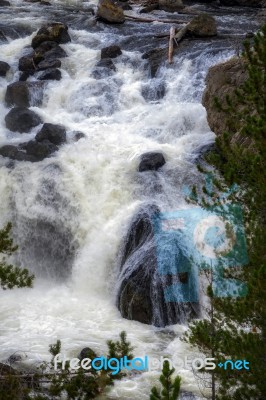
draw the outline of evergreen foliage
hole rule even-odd
[[[161,388],[159,391],[156,386],[151,389],[150,400],[177,400],[180,394],[181,378],[178,376],[173,380],[172,376],[175,370],[174,368],[170,368],[170,365],[168,360],[164,361],[162,373],[160,377]]]
[[[12,227],[11,223],[8,223],[0,232],[0,254],[2,257],[0,260],[0,286],[4,289],[12,289],[15,287],[21,288],[26,287],[32,287],[34,276],[30,274],[27,269],[21,269],[7,263],[5,256],[10,256],[19,248],[13,244],[13,240],[10,235]]]
[[[217,138],[216,143],[216,151],[206,157],[207,161],[217,168],[227,185],[238,184],[240,188],[237,194],[231,196],[231,200],[241,204],[244,212],[247,243],[248,247],[249,263],[241,271],[232,269],[226,272],[228,277],[235,277],[247,283],[248,291],[247,296],[238,298],[217,298],[213,296],[211,278],[209,282],[208,293],[210,305],[203,320],[193,322],[190,326],[190,332],[186,335],[185,340],[197,347],[208,357],[213,356],[217,361],[244,359],[250,363],[250,370],[227,370],[216,368],[213,373],[210,398],[220,400],[265,400],[266,386],[265,373],[266,351],[266,253],[265,248],[266,226],[266,93],[266,24],[256,35],[253,45],[245,42],[243,58],[248,77],[244,85],[236,90],[233,96],[227,98],[222,105],[216,98],[216,106],[227,115],[229,131]]]

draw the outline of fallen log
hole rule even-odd
[[[145,22],[150,23],[154,22],[169,23],[184,24],[185,22],[180,20],[168,19],[162,19],[164,20],[159,19],[143,18],[135,16],[133,16],[125,14],[125,18],[129,20],[135,20],[137,22]]]
[[[170,65],[173,61],[174,47],[174,42],[175,42],[177,46],[179,42],[183,39],[187,32],[189,23],[187,24],[176,33],[176,31],[175,27],[171,27],[170,30],[169,46],[168,53],[168,61]]]
[[[168,61],[170,65],[173,61],[174,44],[174,39],[176,34],[176,30],[174,26],[173,25],[170,29],[169,47],[168,52]]]

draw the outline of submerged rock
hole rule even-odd
[[[141,92],[142,95],[146,101],[155,101],[159,100],[164,97],[165,93],[165,84],[161,81],[154,79],[149,82],[142,85]]]
[[[60,145],[66,142],[66,132],[65,128],[61,125],[57,125],[48,123],[44,123],[44,124],[41,130],[37,133],[36,137],[36,141],[39,142],[48,141],[55,145]]]
[[[0,7],[9,6],[10,6],[10,2],[6,0],[0,0]]]
[[[34,162],[35,160],[35,158],[29,155],[24,152],[19,150],[16,146],[10,145],[6,145],[0,148],[0,155],[7,158],[14,160],[21,161],[27,161]]]
[[[209,37],[216,36],[217,34],[217,27],[215,19],[207,14],[197,15],[188,25],[187,32],[190,35],[198,37]]]
[[[122,54],[122,52],[119,46],[115,45],[110,46],[106,47],[101,50],[101,59],[108,59],[115,58]]]
[[[110,0],[100,0],[98,5],[97,12],[97,18],[104,21],[104,22],[113,23],[123,23],[125,22],[125,18],[123,9],[117,5],[114,1]]]
[[[0,62],[0,77],[5,77],[10,68],[9,64],[5,62],[1,61]]]
[[[156,76],[158,70],[161,64],[165,61],[166,57],[166,49],[164,48],[160,48],[156,49],[153,49],[147,52],[142,55],[142,58],[147,60],[149,64],[150,74],[152,78]]]
[[[150,170],[157,170],[161,167],[166,163],[165,159],[162,153],[158,152],[150,152],[146,153],[141,156],[141,160],[139,166],[139,171],[142,172]]]
[[[96,79],[101,79],[112,75],[116,70],[116,68],[113,62],[110,58],[104,58],[106,59],[101,60],[96,64],[95,68],[92,72],[92,76]]]
[[[40,82],[16,82],[8,85],[5,97],[5,101],[8,107],[14,105],[20,107],[40,106],[42,104],[44,84]]]
[[[40,117],[34,112],[24,107],[13,107],[6,116],[5,118],[6,126],[9,130],[16,132],[24,133],[28,133],[32,128],[37,126],[42,123],[42,121]]]

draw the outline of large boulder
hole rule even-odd
[[[140,159],[139,170],[141,172],[147,171],[150,170],[157,170],[165,164],[165,159],[162,153],[158,152],[149,152],[143,154]]]
[[[98,5],[97,12],[97,18],[104,21],[104,22],[113,23],[123,23],[125,22],[125,18],[123,9],[117,5],[114,1],[110,0],[100,0]]]
[[[31,107],[29,106],[39,106],[42,104],[43,94],[43,90],[44,86],[42,82],[16,82],[8,85],[5,97],[5,101],[8,106]]]
[[[38,64],[38,71],[40,71],[50,69],[56,69],[61,67],[61,61],[58,59],[52,59],[48,60],[46,59],[42,61]]]
[[[226,114],[221,110],[216,107],[214,99],[217,97],[221,103],[225,100],[226,96],[232,95],[236,88],[238,88],[244,83],[248,76],[243,62],[240,58],[236,57],[222,63],[214,66],[209,69],[206,79],[206,88],[204,92],[202,102],[207,111],[207,117],[209,125],[212,131],[219,135],[228,130],[227,119]]]
[[[28,133],[32,128],[37,126],[42,123],[42,121],[40,117],[34,112],[24,107],[13,107],[6,116],[5,119],[6,127],[10,130],[16,132],[24,133]]]
[[[184,322],[198,315],[198,306],[194,303],[178,301],[176,298],[167,298],[165,288],[173,285],[179,282],[179,293],[181,294],[189,280],[189,276],[186,270],[189,266],[190,262],[182,253],[177,243],[168,250],[166,245],[165,259],[171,263],[171,274],[162,274],[158,262],[159,243],[155,235],[156,220],[160,217],[160,212],[157,206],[153,205],[149,205],[143,207],[137,211],[132,220],[121,251],[120,258],[120,266],[121,270],[119,278],[119,287],[117,300],[117,304],[122,316],[127,319],[134,320],[147,324],[152,324],[156,326],[162,327],[180,322]]]
[[[50,23],[40,29],[32,40],[32,46],[34,49],[41,45],[44,42],[48,41],[52,41],[63,44],[71,41],[71,39],[68,33],[68,26],[62,23],[56,22],[54,23]]]
[[[53,144],[56,145],[60,145],[66,142],[66,131],[64,127],[60,125],[57,125],[49,123],[45,123],[42,128],[37,134],[35,138],[37,142],[49,141]]]
[[[119,46],[115,45],[110,46],[106,47],[101,50],[101,59],[106,59],[115,58],[122,54],[122,52]]]
[[[197,16],[188,24],[187,31],[188,35],[194,36],[197,37],[209,37],[216,36],[217,34],[217,27],[215,19],[211,16],[207,14],[202,14]]]
[[[183,8],[184,8],[183,1],[181,0],[159,0],[159,9],[161,10],[173,12],[178,11]]]
[[[9,64],[5,62],[1,61],[0,62],[0,77],[5,77],[10,68]]]

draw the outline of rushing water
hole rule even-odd
[[[25,3],[13,3],[13,7],[5,9],[0,17],[0,28],[6,28],[8,42],[0,45],[0,59],[9,63],[13,69],[6,79],[0,77],[0,145],[23,142],[36,135],[38,128],[26,135],[11,133],[5,128],[4,117],[8,111],[3,102],[7,83],[18,80],[17,64],[24,48],[30,44],[33,34],[45,21],[53,19],[68,22],[72,42],[62,46],[69,56],[62,60],[62,80],[48,82],[42,107],[32,107],[46,122],[66,125],[69,140],[54,157],[35,164],[21,162],[11,166],[6,159],[1,159],[0,180],[0,218],[1,226],[7,221],[13,222],[16,241],[20,246],[16,262],[29,267],[37,276],[32,290],[1,291],[0,324],[0,356],[3,361],[16,351],[23,356],[24,365],[34,363],[48,357],[48,345],[58,339],[62,340],[63,351],[69,356],[76,356],[83,347],[89,346],[99,353],[106,353],[106,340],[117,338],[119,331],[126,330],[138,356],[171,356],[174,360],[190,351],[178,338],[187,328],[179,324],[163,330],[136,322],[122,319],[116,307],[117,253],[135,210],[143,203],[155,202],[164,210],[179,208],[184,202],[181,188],[184,182],[193,182],[197,176],[194,159],[200,148],[214,141],[214,135],[208,127],[205,110],[201,104],[205,76],[209,67],[231,56],[236,50],[235,40],[192,41],[189,46],[181,46],[173,66],[162,65],[155,80],[150,79],[145,62],[141,57],[144,51],[167,44],[166,39],[153,39],[154,33],[168,32],[170,25],[127,23],[127,28],[94,24],[88,11],[78,12],[78,3],[74,2],[68,10],[60,5],[48,7]],[[111,390],[107,398],[132,399],[148,399],[150,388],[158,376],[158,372],[148,372],[117,383]],[[117,69],[114,75],[100,80],[93,79],[92,72],[100,56],[100,48],[114,43],[122,45],[123,55],[114,60]],[[151,150],[161,150],[166,156],[167,162],[161,171],[153,175],[137,173],[140,154]],[[244,33],[255,26],[249,14],[233,24],[236,15],[218,16],[220,31],[224,33]],[[184,390],[198,393],[198,387],[191,370],[183,368],[177,371],[182,377]],[[165,96],[161,99],[152,98],[157,83],[165,85]],[[82,131],[86,136],[77,142],[72,141],[74,131]],[[148,97],[142,95],[145,87],[150,89]],[[95,4],[83,3],[83,10]]]

